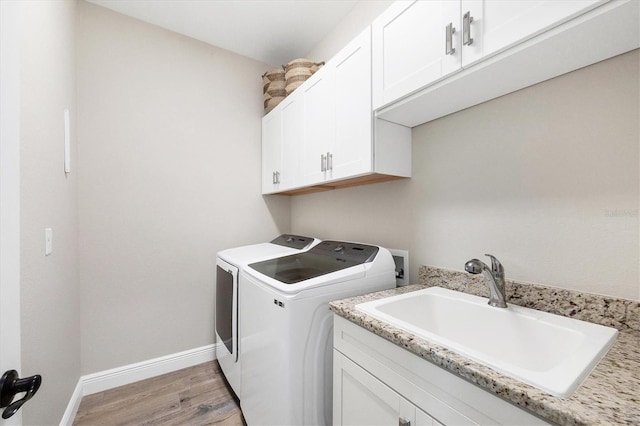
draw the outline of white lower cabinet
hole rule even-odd
[[[405,426],[468,425],[548,425],[545,421],[526,411],[521,409],[443,369],[334,314],[333,414],[333,425],[391,425]]]
[[[334,350],[334,382],[339,384],[340,390],[336,395],[340,398],[336,403],[336,409],[334,413],[334,424],[351,425],[369,425],[374,426],[381,425],[420,426],[435,426],[441,424],[421,410],[336,350]]]

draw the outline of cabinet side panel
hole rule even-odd
[[[375,119],[375,136],[374,169],[376,173],[406,177],[411,177],[412,172],[411,167],[411,156],[412,152],[411,141],[411,128],[379,119]]]

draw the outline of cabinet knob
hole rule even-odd
[[[401,417],[399,417],[398,424],[398,426],[411,426],[411,421],[405,418]]]

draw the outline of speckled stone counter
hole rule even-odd
[[[333,312],[403,348],[543,418],[549,422],[564,425],[619,424],[640,425],[640,302],[613,298],[530,284],[507,281],[508,303],[529,307],[565,316],[614,327],[620,331],[614,345],[587,378],[568,399],[559,398],[497,372],[488,367],[466,358],[450,350],[380,321],[355,309],[357,304],[418,290],[433,286],[438,286],[486,297],[486,285],[477,277],[461,272],[422,266],[420,270],[420,284],[370,294],[332,302],[330,306]]]

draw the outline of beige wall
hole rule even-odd
[[[75,1],[22,1],[21,91],[21,320],[22,334],[22,375],[42,374],[43,383],[36,397],[23,407],[23,424],[54,424],[60,421],[80,375],[79,296],[77,274],[77,227],[76,223],[77,183],[75,123],[77,118],[75,78]],[[65,176],[63,163],[64,153],[64,130],[63,111],[67,107],[71,112],[72,158],[72,174]],[[44,230],[47,226],[53,229],[53,254],[45,257],[44,250]]]
[[[340,23],[319,42],[305,57],[318,61],[327,61],[340,51],[347,43],[359,34],[378,16],[387,8],[392,4],[394,0],[361,0],[355,4],[351,11],[342,19]]]
[[[418,266],[422,264],[461,270],[466,260],[491,252],[504,263],[509,278],[613,296],[640,299],[638,210],[639,204],[639,51],[634,51],[420,126],[413,129],[413,179],[296,197],[291,200],[292,232],[315,234],[321,238],[346,238],[410,250],[411,281],[416,283]]]
[[[263,198],[260,194],[262,91],[261,75],[269,66],[84,2],[80,2],[78,23],[79,193],[79,273],[81,286],[82,354],[83,375],[213,343],[215,253],[221,249],[268,240],[289,229],[289,200],[285,197]]]

